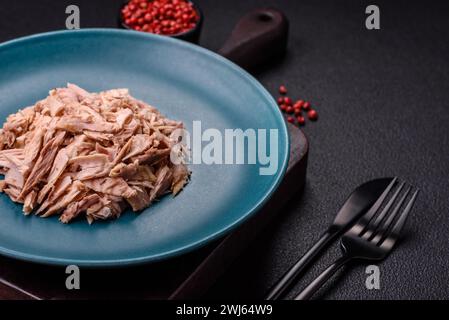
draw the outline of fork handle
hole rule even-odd
[[[329,230],[324,233],[316,243],[292,266],[272,288],[265,298],[265,300],[275,300],[281,297],[291,285],[296,278],[305,270],[319,253],[331,242],[338,236],[338,232]]]
[[[326,269],[300,293],[295,297],[295,300],[309,300],[317,290],[323,286],[325,282],[331,278],[335,273],[338,270],[353,258],[349,256],[345,255],[338,259]]]

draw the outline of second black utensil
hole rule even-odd
[[[393,178],[382,178],[369,181],[361,185],[354,190],[342,207],[335,218],[332,224],[323,234],[319,239],[295,264],[291,269],[287,271],[278,283],[270,290],[265,299],[268,300],[274,300],[280,298],[286,290],[303,270],[307,267],[320,252],[339,236],[345,232],[353,223],[371,207],[387,187],[392,182]]]
[[[405,185],[405,181],[399,185],[384,207],[383,205],[389,193],[393,193],[392,189],[396,181],[396,178],[388,187],[366,214],[361,217],[343,236],[341,240],[341,244],[343,251],[343,255],[326,269],[297,296],[294,300],[305,300],[310,299],[315,292],[341,267],[353,259],[382,261],[391,252],[397,241],[404,225],[418,194],[418,190],[415,190],[409,200],[405,201],[412,189],[410,185],[400,198],[399,196]]]

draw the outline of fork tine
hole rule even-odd
[[[387,196],[399,178],[395,177],[394,178],[386,188],[381,195],[366,213],[366,214],[362,216],[359,220],[350,230],[351,232],[355,234],[360,235],[365,231],[367,226],[371,220],[375,215],[384,201]]]
[[[366,227],[371,220],[372,218],[377,212],[387,196],[392,188],[394,186],[398,179],[397,177],[394,177],[390,183],[376,201],[364,215],[360,218],[358,222],[353,225],[349,230],[349,232],[355,234],[359,235],[363,233],[365,231]]]
[[[370,221],[375,214],[378,210],[388,194],[394,185],[397,181],[397,177],[395,177],[390,183],[381,195],[376,201],[373,205],[369,210],[365,216],[369,221]]]
[[[406,191],[402,196],[400,200],[399,200],[394,208],[382,224],[370,238],[371,241],[375,243],[379,243],[380,240],[383,239],[386,233],[389,229],[393,223],[394,220],[400,210],[400,208],[410,192],[412,188],[408,187]]]
[[[394,225],[391,229],[391,230],[380,245],[383,246],[388,246],[392,247],[395,243],[399,236],[404,226],[408,216],[419,192],[419,190],[416,190],[408,202],[405,208],[402,212]]]
[[[362,238],[367,239],[368,239],[372,238],[376,230],[389,211],[393,204],[396,200],[405,185],[405,182],[402,182],[396,190],[385,206],[379,214],[369,222],[362,233]]]

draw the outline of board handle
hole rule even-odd
[[[287,45],[289,24],[285,15],[279,10],[272,8],[262,8],[250,12],[241,18],[238,22],[225,43],[218,53],[239,65],[244,69],[251,70],[259,65],[266,64],[279,57],[285,53]]]

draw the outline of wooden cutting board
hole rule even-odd
[[[301,130],[289,124],[291,147],[289,165],[283,181],[277,190],[263,208],[254,216],[228,235],[200,249],[182,256],[165,261],[135,267],[100,269],[89,269],[81,268],[80,273],[80,289],[68,290],[65,285],[67,275],[63,267],[41,265],[0,257],[0,299],[105,299],[109,298],[140,299],[189,299],[201,297],[248,246],[263,229],[278,215],[282,214],[282,208],[292,196],[302,191],[305,182],[308,150],[307,140]]]

